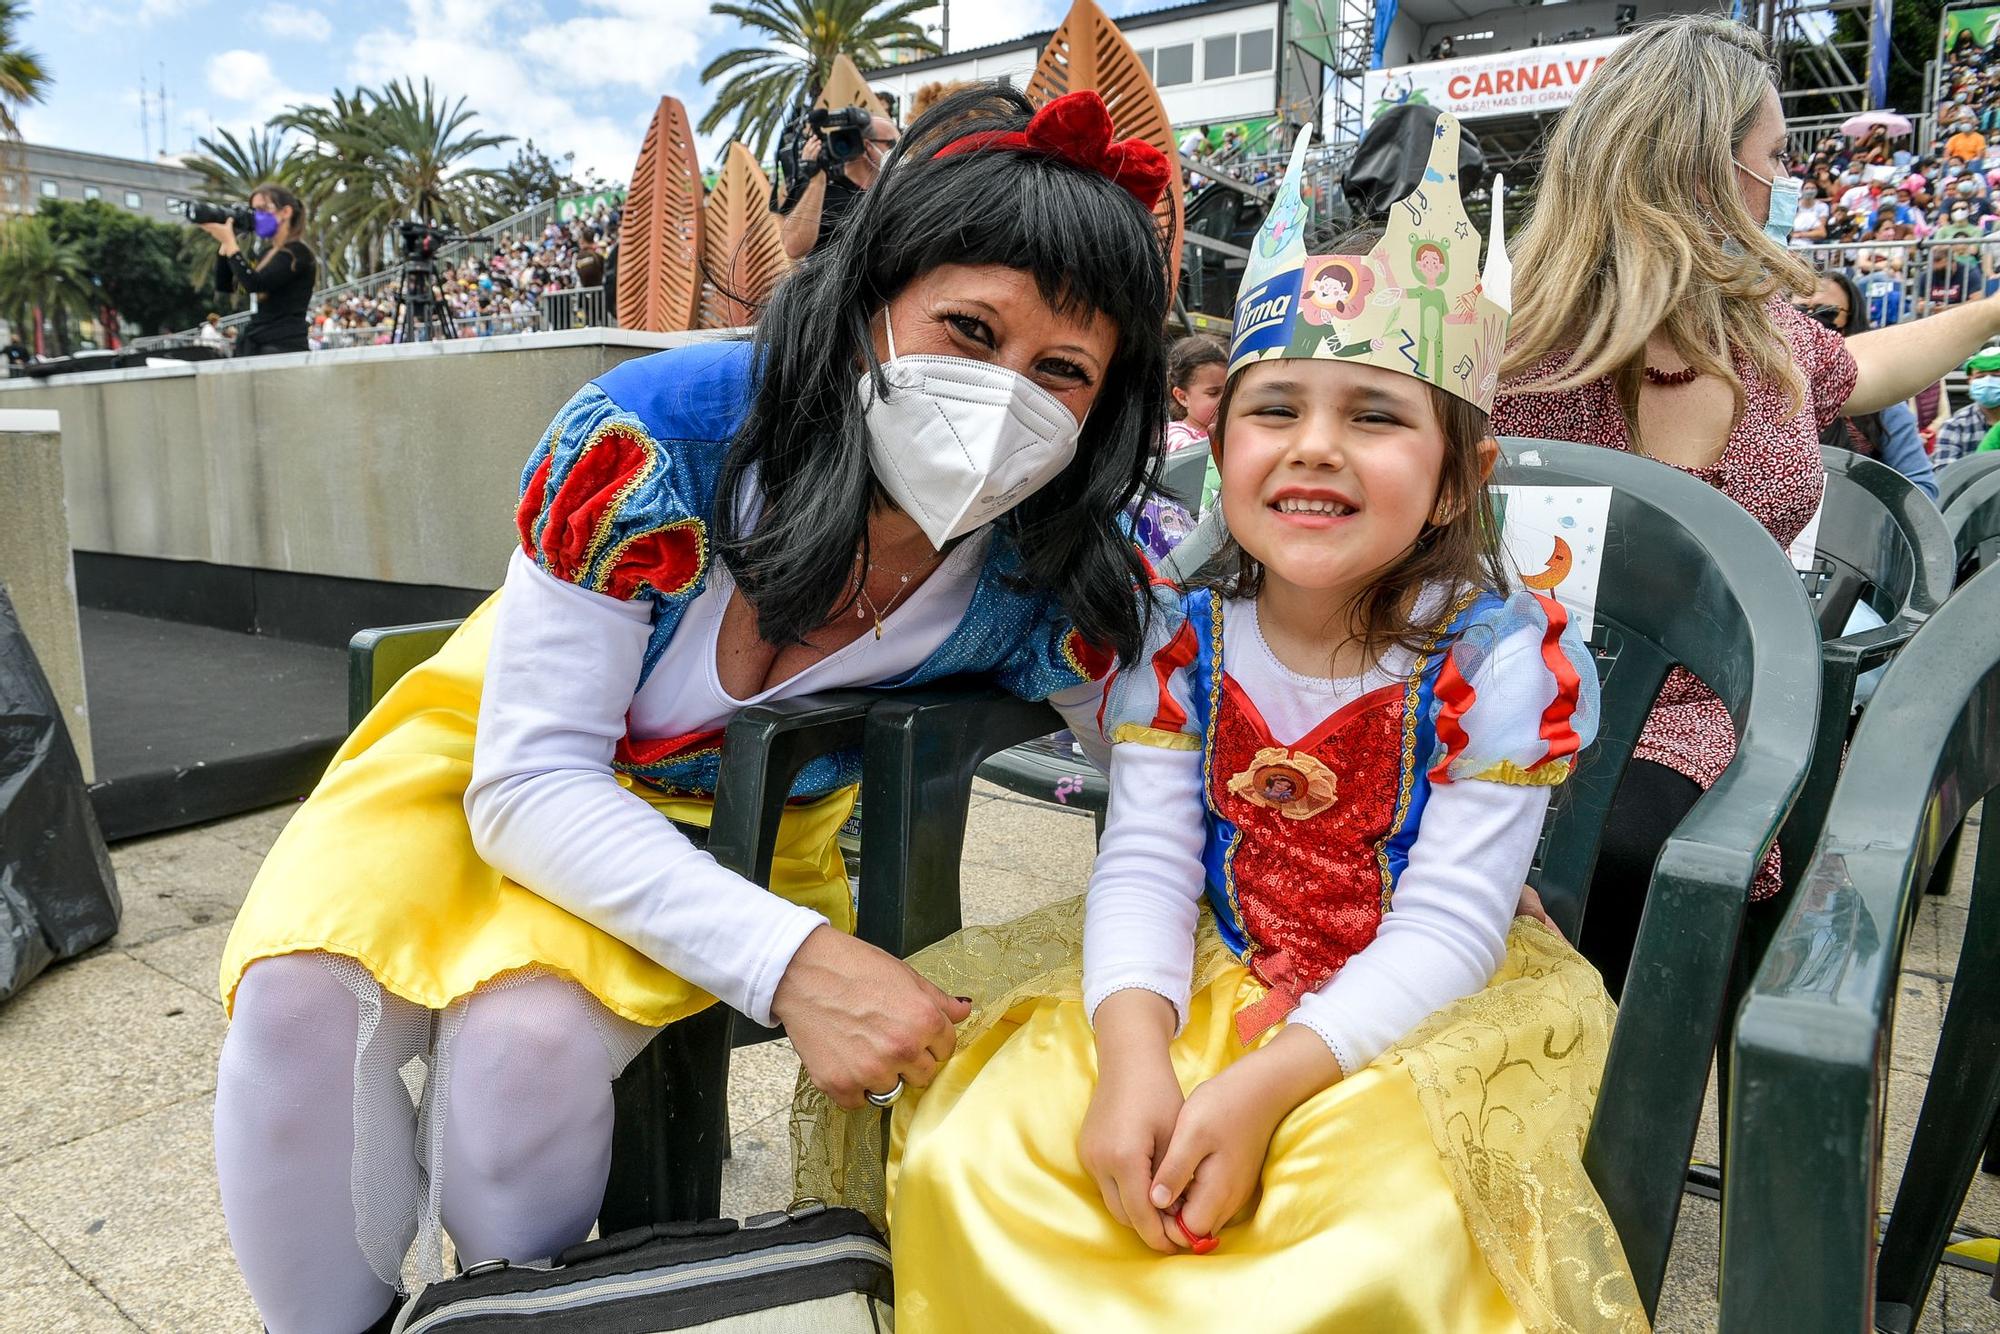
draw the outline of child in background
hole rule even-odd
[[[1183,449],[1207,444],[1209,427],[1222,390],[1227,353],[1220,340],[1210,335],[1192,335],[1176,340],[1169,352],[1170,419],[1163,438],[1162,455],[1170,456]],[[1150,494],[1133,503],[1127,514],[1126,531],[1155,564],[1164,559],[1194,527],[1194,518],[1184,506],[1168,495]],[[1209,503],[1205,490],[1203,508]]]
[[[1454,186],[1460,132],[1442,116],[1428,180],[1368,258],[1398,269],[1423,239],[1456,233],[1440,292],[1475,315],[1443,329],[1448,365],[1469,367],[1441,385],[1416,377],[1396,351],[1422,306],[1371,305],[1353,339],[1376,350],[1336,357],[1318,327],[1281,316],[1237,329],[1214,438],[1235,573],[1215,588],[1156,589],[1145,657],[1116,675],[1102,716],[1112,749],[1110,809],[1087,895],[1001,927],[971,929],[911,960],[936,983],[975,1001],[950,1061],[895,1108],[887,1182],[900,1330],[1058,1329],[1644,1330],[1647,1322],[1616,1234],[1579,1160],[1608,1044],[1612,1007],[1594,970],[1551,930],[1512,915],[1551,793],[1595,734],[1595,666],[1559,603],[1506,585],[1484,480],[1499,452],[1486,423],[1505,334],[1509,282],[1504,253],[1485,268]],[[1299,225],[1260,234],[1237,307],[1266,309],[1308,262]],[[850,1203],[867,1174],[841,1129],[822,1139],[807,1097],[798,1137],[802,1193],[826,1193],[812,1166],[838,1164]],[[1279,195],[1297,209],[1303,135]]]
[[[1203,333],[1178,338],[1169,351],[1170,422],[1166,431],[1164,452],[1168,454],[1207,442],[1226,377],[1227,350],[1219,338]]]

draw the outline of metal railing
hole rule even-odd
[[[1793,250],[1820,272],[1843,271],[1853,278],[1861,289],[1872,327],[1913,320],[2000,290],[2000,233],[1988,233],[1981,237],[1794,245]]]
[[[604,288],[600,285],[542,292],[537,303],[537,328],[545,331],[609,326],[610,321]]]

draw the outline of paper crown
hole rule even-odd
[[[1481,241],[1464,208],[1458,185],[1460,129],[1454,116],[1441,114],[1423,178],[1414,190],[1392,206],[1380,241],[1365,255],[1308,255],[1305,238],[1310,211],[1300,184],[1311,127],[1302,128],[1287,169],[1252,248],[1236,304],[1228,369],[1232,375],[1247,364],[1272,358],[1347,359],[1421,378],[1490,412],[1496,391],[1511,305],[1511,270],[1502,233],[1502,181],[1493,180],[1492,248],[1483,274],[1479,267]]]

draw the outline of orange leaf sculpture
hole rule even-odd
[[[700,328],[731,328],[753,323],[763,302],[791,264],[781,244],[778,218],[769,211],[770,183],[750,152],[739,142],[728,145],[723,167],[703,209],[703,279]]]
[[[1168,242],[1168,275],[1170,291],[1177,285],[1180,266],[1185,184],[1171,123],[1153,81],[1120,31],[1092,0],[1077,0],[1049,41],[1026,87],[1026,96],[1038,106],[1069,92],[1094,88],[1104,100],[1118,138],[1142,138],[1161,149],[1172,169],[1168,189],[1154,210]]]
[[[844,53],[836,55],[815,105],[821,108],[833,108],[856,106],[864,108],[872,115],[888,118],[887,106],[868,84],[851,58]]]
[[[682,331],[695,327],[701,298],[699,268],[703,253],[702,183],[693,134],[682,102],[665,96],[659,102],[632,173],[620,232],[617,317],[620,327],[660,332]]]

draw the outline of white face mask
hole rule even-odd
[[[898,356],[885,310],[889,358],[881,366],[889,393],[877,396],[874,375],[863,372],[858,385],[873,472],[891,499],[920,526],[937,548],[1005,514],[1060,473],[1074,457],[1081,424],[1052,393],[1013,371],[969,358],[939,355]]]

